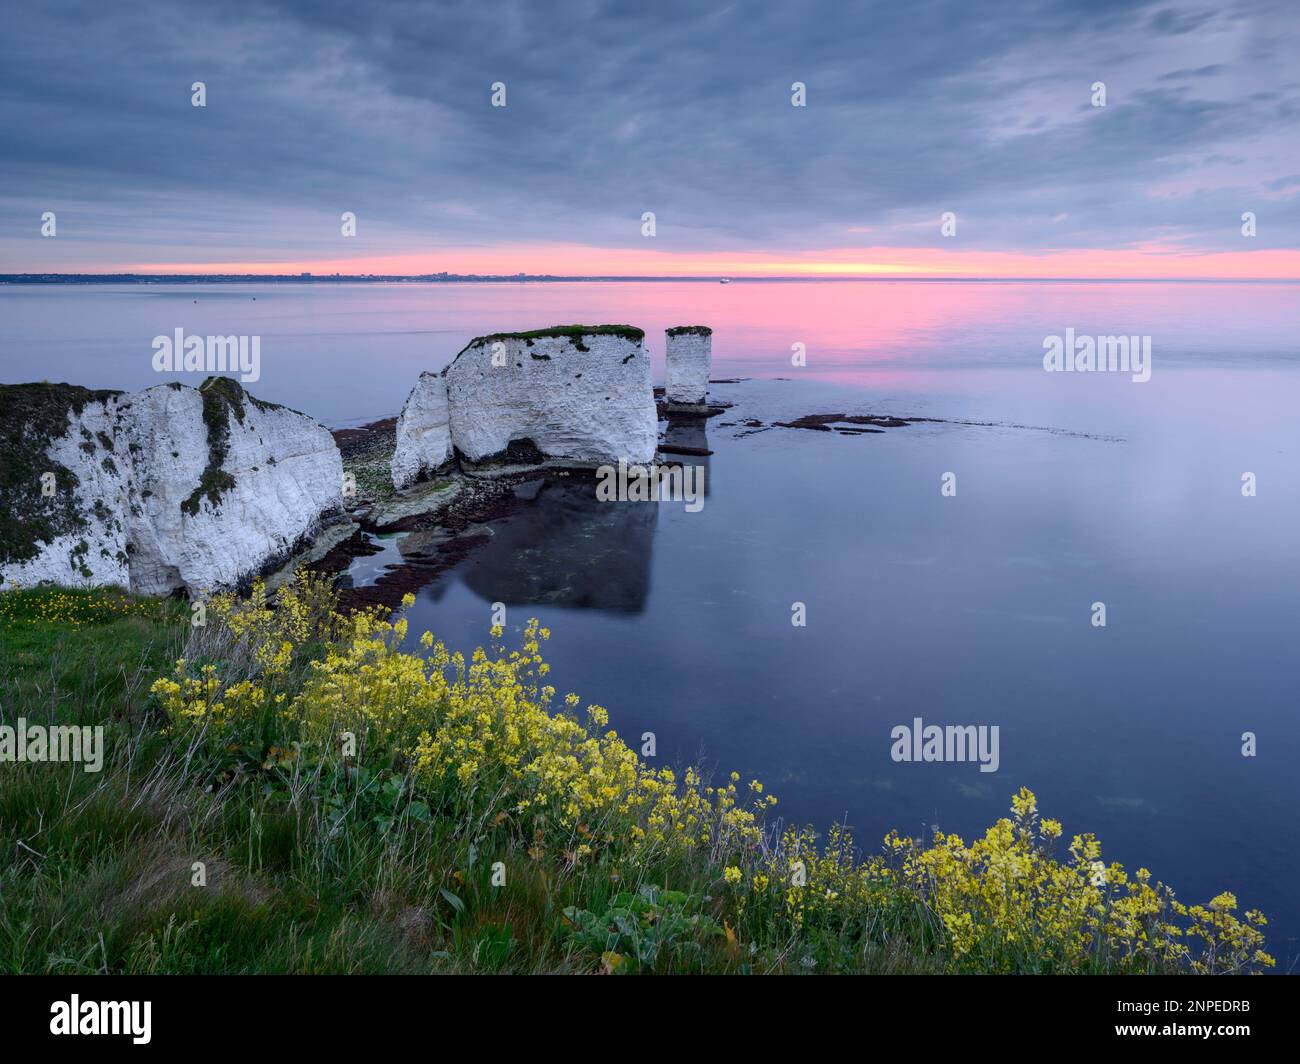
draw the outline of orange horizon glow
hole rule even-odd
[[[122,263],[87,271],[64,268],[61,272],[287,274],[348,274],[413,275],[438,273],[511,275],[519,273],[563,276],[760,277],[1090,279],[1300,280],[1300,251],[1272,250],[1196,253],[1155,245],[1117,251],[1062,249],[1039,254],[883,247],[821,249],[798,252],[674,252],[600,248],[560,243],[496,248],[468,247],[425,253],[265,261],[177,262]]]

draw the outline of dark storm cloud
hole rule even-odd
[[[938,212],[957,210],[965,236],[988,250],[1133,245],[1174,233],[1191,247],[1236,247],[1230,223],[1244,208],[1294,217],[1296,188],[1278,181],[1296,170],[1300,90],[1287,71],[1300,27],[1291,6],[1037,2],[821,3],[370,3],[6,4],[0,60],[0,238],[30,231],[32,214],[56,203],[120,259],[125,245],[158,259],[189,252],[210,260],[338,255],[338,212],[356,210],[366,237],[356,254],[542,240],[624,246],[635,242],[642,210],[658,213],[661,250],[938,243]],[[1296,231],[1279,221],[1256,246],[1294,246]],[[490,84],[507,83],[508,107],[489,107]],[[207,83],[208,108],[189,106],[193,81]],[[1107,82],[1108,107],[1089,106],[1094,81]],[[794,81],[807,83],[808,107],[789,106]]]

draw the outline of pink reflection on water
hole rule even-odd
[[[438,342],[439,365],[476,334],[576,322],[623,322],[644,328],[652,355],[662,372],[663,329],[679,324],[706,324],[714,328],[714,375],[814,376],[828,380],[861,380],[864,374],[880,384],[938,370],[985,367],[1032,368],[1041,361],[1043,338],[1073,327],[1078,333],[1152,335],[1162,356],[1232,355],[1237,336],[1248,330],[1251,349],[1294,355],[1300,322],[1300,295],[1295,284],[836,282],[776,282],[580,283],[429,286],[413,308],[421,328],[447,332],[447,343]],[[791,364],[792,344],[805,344],[807,365],[798,369]]]

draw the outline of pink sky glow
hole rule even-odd
[[[677,252],[546,244],[521,246],[440,248],[435,252],[304,260],[169,262],[120,262],[111,267],[97,266],[86,272],[314,274],[425,274],[445,271],[460,274],[536,274],[602,276],[727,276],[1050,278],[1116,278],[1300,279],[1300,250],[1271,250],[1199,253],[1155,245],[1118,251],[1090,249],[1061,249],[1040,254],[896,247],[854,247],[788,252]]]

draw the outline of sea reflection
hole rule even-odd
[[[535,493],[520,510],[495,525],[489,542],[471,554],[455,573],[466,586],[487,602],[501,602],[509,606],[546,605],[633,615],[643,612],[649,594],[654,534],[658,521],[658,506],[652,503],[598,502],[592,480],[586,477],[569,480],[546,478],[528,484]]]
[[[696,472],[690,472],[686,483],[700,486],[704,498],[709,497],[711,480],[710,462],[711,450],[709,446],[707,426],[708,419],[701,416],[671,415],[661,435],[660,451],[665,461],[674,463]]]

